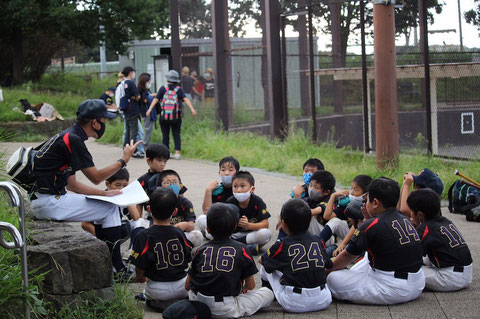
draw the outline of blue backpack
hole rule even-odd
[[[449,189],[448,194],[449,205],[448,208],[451,213],[468,215],[474,208],[480,205],[480,189],[474,185],[469,183],[462,180],[458,180],[453,183]]]

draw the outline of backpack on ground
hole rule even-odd
[[[160,107],[160,121],[170,123],[174,123],[178,121],[180,117],[180,105],[178,99],[177,93],[180,88],[180,86],[175,87],[175,89],[171,89],[167,86],[165,87],[166,91],[161,102]]]
[[[458,180],[453,183],[449,189],[448,194],[449,205],[448,208],[451,213],[467,215],[467,220],[473,220],[477,217],[473,217],[474,211],[479,211],[475,214],[480,215],[480,188],[474,185],[463,180]]]
[[[42,143],[42,144],[34,148],[30,147],[26,148],[22,146],[15,151],[10,157],[6,166],[6,170],[8,174],[12,177],[12,180],[20,186],[30,194],[34,191],[35,185],[36,180],[34,172],[34,158],[38,150],[46,143]]]
[[[123,82],[120,82],[116,89],[115,94],[115,99],[117,107],[122,111],[122,112],[127,110],[130,102],[125,93],[125,81],[121,81]]]

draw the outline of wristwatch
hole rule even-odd
[[[120,168],[123,168],[127,166],[126,162],[122,159],[120,159],[116,160],[122,164],[122,167]]]

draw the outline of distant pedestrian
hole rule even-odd
[[[190,77],[190,72],[189,68],[186,66],[182,68],[181,77],[181,88],[182,88],[184,92],[186,97],[191,101],[192,101],[192,91],[194,84],[194,79]]]
[[[203,80],[205,87],[204,97],[206,103],[214,103],[215,99],[215,91],[214,74],[212,69],[211,68],[207,68],[203,76]]]
[[[145,133],[143,140],[144,147],[148,146],[153,129],[155,123],[157,119],[156,109],[154,108],[151,113],[150,116],[146,116],[146,112],[156,93],[152,94],[150,90],[151,84],[151,75],[148,73],[142,73],[139,78],[138,84],[138,88],[141,96],[139,103],[140,113],[144,121]]]
[[[168,83],[167,87],[163,86],[159,89],[148,110],[145,115],[149,117],[156,103],[161,102],[161,110],[168,105],[168,114],[164,113],[164,110],[160,115],[160,125],[162,130],[163,144],[169,148],[169,138],[170,130],[172,130],[175,146],[175,152],[174,159],[180,159],[181,143],[181,125],[182,121],[181,116],[181,101],[185,102],[190,109],[193,116],[197,116],[197,113],[189,99],[181,88],[178,72],[174,70],[171,70],[167,73],[166,78]]]

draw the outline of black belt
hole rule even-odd
[[[294,287],[293,290],[294,293],[301,294],[302,292],[302,288],[298,287]],[[325,287],[325,284],[323,284],[319,286],[322,291]]]
[[[224,301],[224,297],[222,296],[207,296],[202,294],[203,296],[208,297],[213,297],[216,303],[217,302],[222,302]],[[196,295],[197,295],[197,291],[192,290],[192,292]]]
[[[464,266],[454,266],[453,270],[454,272],[458,272],[462,273],[464,270]]]
[[[394,274],[394,276],[395,278],[407,280],[408,278],[408,272],[395,271]]]

